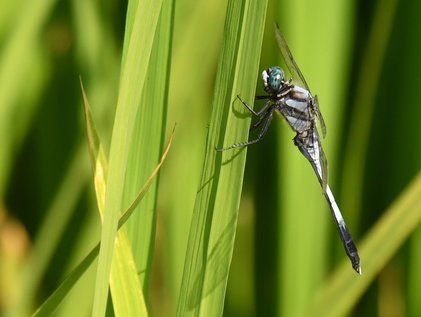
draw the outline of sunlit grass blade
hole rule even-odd
[[[109,166],[107,178],[104,218],[101,237],[101,245],[98,262],[93,309],[93,316],[101,317],[105,315],[108,293],[108,284],[114,248],[114,243],[117,230],[119,211],[125,208],[122,204],[123,200],[126,169],[133,138],[133,134],[138,106],[142,96],[142,89],[144,85],[159,15],[161,8],[162,0],[155,1],[149,0],[140,0],[135,11],[132,31],[126,37],[125,41],[128,41],[127,50],[122,67],[119,90],[119,95],[116,110],[109,156]]]
[[[415,178],[389,208],[364,239],[360,248],[361,259],[364,264],[362,276],[355,276],[355,273],[349,269],[348,263],[342,265],[324,288],[323,288],[313,304],[308,311],[308,316],[342,316],[348,314],[363,293],[370,285],[380,271],[402,245],[413,231],[420,224],[421,218],[421,172]]]
[[[125,206],[130,203],[137,190],[146,179],[150,170],[158,163],[161,154],[164,142],[166,123],[168,91],[172,35],[173,4],[174,0],[163,0],[162,6],[154,40],[141,100],[138,107],[130,152],[127,164],[122,206]],[[155,244],[155,233],[157,213],[156,211],[159,177],[155,180],[147,194],[137,208],[146,212],[136,212],[127,224],[127,230],[133,252],[135,262],[145,297],[148,298],[149,288],[149,283],[152,273],[151,267]]]
[[[86,127],[88,142],[89,154],[94,181],[94,187],[96,195],[97,202],[101,217],[103,217],[104,205],[106,189],[106,175],[108,167],[108,163],[106,159],[105,153],[98,134],[92,114],[90,106],[86,95],[81,76],[80,79],[80,83],[82,94],[85,113]]]
[[[99,242],[92,250],[80,263],[67,277],[60,285],[47,299],[37,310],[32,316],[49,316],[56,310],[70,290],[94,261],[99,252]],[[121,228],[126,222],[132,214],[138,204],[145,195],[153,180],[162,166],[168,154],[172,144],[175,130],[173,130],[169,140],[160,161],[151,174],[131,204],[123,213],[118,222],[118,228]]]
[[[117,246],[111,269],[110,284],[114,311],[116,316],[147,316],[147,311],[141,286],[134,260],[130,243],[125,228],[121,228],[117,234],[116,241]],[[90,157],[98,206],[101,218],[103,220],[104,205],[106,189],[107,162],[103,148],[96,130],[95,123],[92,116],[91,111],[81,79],[80,81],[84,104]]]
[[[226,17],[223,44],[217,73],[210,126],[207,138],[206,150],[201,179],[193,213],[181,287],[177,316],[217,316],[222,315],[226,286],[233,249],[239,203],[241,193],[246,151],[242,149],[221,153],[215,151],[215,146],[219,148],[247,139],[250,119],[245,120],[241,113],[248,115],[242,104],[236,101],[236,95],[240,94],[245,100],[253,100],[258,71],[258,67],[266,12],[267,1],[229,1]]]
[[[134,211],[137,206],[141,200],[145,195],[152,183],[158,172],[165,160],[171,147],[173,140],[175,132],[175,126],[174,126],[168,142],[166,147],[158,164],[145,182],[142,188],[138,193],[136,197],[132,202],[127,209],[123,214],[120,219],[118,225],[119,228],[125,223]]]

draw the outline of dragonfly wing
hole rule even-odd
[[[300,86],[304,88],[310,92],[309,87],[303,75],[294,59],[285,39],[280,30],[278,25],[275,23],[275,34],[278,45],[287,66],[292,76],[294,81]],[[313,100],[313,106],[316,114],[320,123],[321,128],[323,137],[325,137],[326,133],[326,126],[318,104],[317,96],[315,96]]]
[[[319,147],[319,160],[321,165],[322,177],[321,175],[322,182],[322,186],[323,192],[326,192],[326,190],[328,182],[328,166],[327,159],[324,152],[320,142],[320,140],[318,141]],[[317,130],[315,128],[315,130],[317,134]]]
[[[294,81],[300,86],[310,91],[306,81],[293,57],[291,52],[284,37],[281,32],[277,23],[275,23],[275,34],[278,45],[285,62]]]
[[[316,95],[313,100],[313,106],[317,117],[319,121],[321,127],[323,139],[324,138],[326,137],[327,130],[326,127],[325,122],[321,113],[320,110],[319,106],[318,101],[317,95]]]

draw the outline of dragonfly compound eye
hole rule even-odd
[[[280,67],[276,66],[275,66],[263,71],[262,76],[263,81],[265,90],[270,93],[278,93],[281,88],[284,81],[284,73]]]

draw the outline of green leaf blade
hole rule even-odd
[[[192,315],[217,316],[222,315],[226,286],[233,249],[238,209],[242,186],[246,150],[237,150],[224,153],[216,152],[215,148],[247,139],[249,120],[240,120],[236,114],[237,110],[245,112],[243,106],[235,102],[237,94],[241,94],[246,100],[253,100],[260,53],[267,1],[229,1],[227,10],[223,46],[218,68],[211,121],[207,142],[201,181],[196,199],[190,232],[178,309],[178,316]]]
[[[99,252],[100,246],[99,242],[90,252],[72,271],[59,286],[36,311],[32,316],[49,316],[56,310],[63,300],[73,287],[75,284],[91,265]],[[167,157],[173,141],[174,133],[174,129],[173,131],[162,156],[160,161],[153,171],[128,208],[123,213],[118,222],[118,228],[122,227],[130,217],[138,204],[142,199],[162,166]],[[132,293],[136,296],[136,291]],[[140,316],[145,316],[144,314],[140,314]],[[120,261],[116,262],[120,264]],[[127,288],[123,289],[127,291]]]
[[[125,190],[123,196],[123,205],[130,203],[139,188],[146,180],[150,172],[157,164],[162,153],[166,125],[168,90],[170,67],[171,45],[172,36],[173,0],[164,0],[161,11],[152,48],[151,58],[148,67],[146,80],[143,88],[142,97],[138,108],[136,122],[133,134],[131,149],[128,160],[125,181]],[[159,178],[157,178],[144,198],[137,208],[145,212],[136,212],[127,225],[129,235],[137,269],[139,273],[142,286],[146,297],[148,297],[153,252],[155,244],[156,210]]]
[[[125,228],[121,228],[117,233],[116,240],[116,249],[111,268],[110,285],[113,302],[114,311],[116,316],[147,316],[147,311],[141,286],[128,236]],[[85,91],[83,87],[82,80],[80,80],[84,103],[90,156],[99,213],[102,220],[103,218],[106,189],[107,161],[97,132]]]

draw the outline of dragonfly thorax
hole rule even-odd
[[[264,90],[268,93],[274,95],[278,94],[281,90],[282,88],[285,84],[285,78],[283,70],[278,66],[274,66],[274,67],[267,68],[269,69],[263,71],[262,76],[263,81],[264,85]]]

